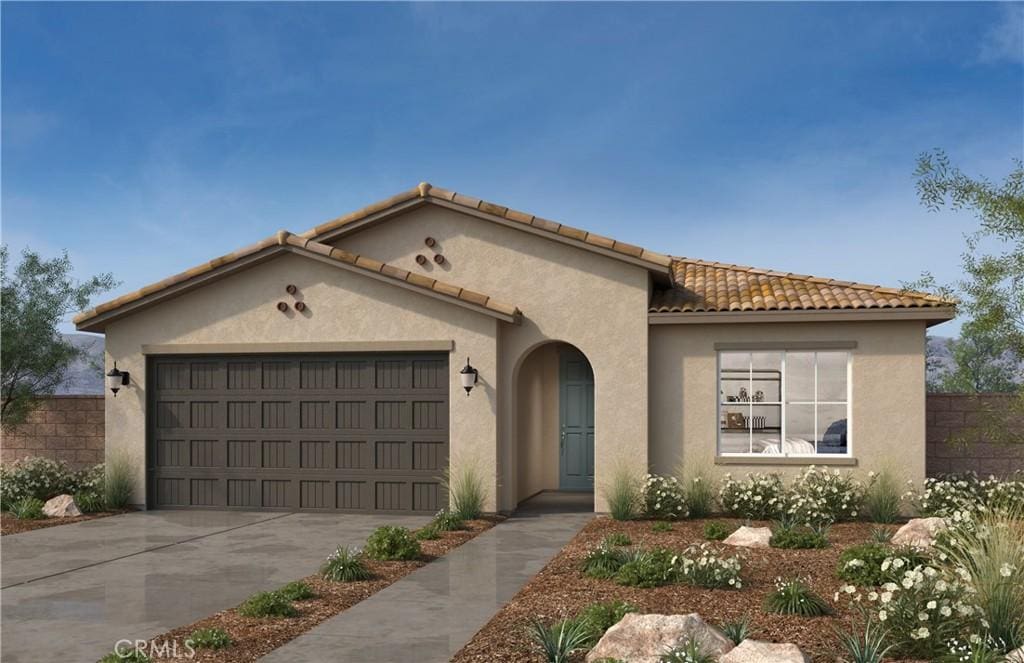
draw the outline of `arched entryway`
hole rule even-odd
[[[582,352],[574,346],[564,342],[548,342],[532,349],[524,358],[517,372],[516,383],[516,400],[515,479],[517,503],[543,492],[577,493],[592,503],[594,488],[594,375],[590,362]]]

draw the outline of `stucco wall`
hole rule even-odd
[[[690,467],[703,467],[716,474],[762,471],[788,473],[802,469],[792,465],[716,464],[717,414],[716,342],[799,342],[806,341],[857,342],[857,347],[852,349],[850,442],[857,472],[888,467],[917,482],[925,477],[925,327],[923,322],[846,322],[822,323],[705,325],[653,325],[650,330],[651,464],[655,472],[670,472],[681,463]]]
[[[120,369],[130,371],[133,385],[114,398],[108,392],[105,403],[107,455],[123,451],[137,458],[139,490],[134,501],[143,503],[146,383],[142,345],[241,343],[301,343],[352,341],[454,341],[453,368],[468,354],[481,372],[481,382],[470,398],[463,397],[457,370],[451,370],[450,434],[452,459],[478,458],[482,472],[496,482],[494,451],[497,441],[497,320],[484,315],[299,256],[283,255],[177,298],[110,324],[106,331],[106,360],[108,368],[116,360]],[[285,285],[295,284],[308,308],[304,314],[283,314],[274,307],[277,301],[287,298]],[[489,508],[496,508],[492,491]]]
[[[509,396],[499,404],[499,460],[501,507],[509,510],[529,494],[521,494],[518,476],[530,469],[517,467],[516,445],[520,443],[519,429],[530,423],[517,404],[516,384],[522,361],[531,350],[548,341],[564,341],[577,347],[590,361],[595,373],[595,483],[601,487],[615,463],[628,463],[642,472],[647,464],[648,387],[647,320],[650,278],[646,269],[431,204],[338,240],[337,245],[418,273],[430,275],[486,294],[520,307],[525,317],[521,326],[501,325],[499,336],[498,392]],[[432,262],[434,253],[441,253],[448,263],[441,267]],[[419,266],[414,259],[420,253],[432,260],[425,266]],[[432,250],[423,243],[428,235],[438,242]],[[598,510],[605,510],[599,493],[596,502]]]
[[[518,472],[517,481],[517,494],[524,497],[532,495],[544,490],[557,490],[559,486],[559,344],[548,344],[535,349],[524,361],[520,370],[517,388],[517,401],[520,411],[516,451]]]

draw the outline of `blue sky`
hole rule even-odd
[[[915,198],[912,175],[916,154],[940,146],[969,173],[1001,178],[1024,152],[1024,5],[1003,3],[585,4],[2,4],[2,239],[16,251],[27,245],[51,255],[67,247],[81,276],[113,268],[124,293],[288,227],[297,232],[425,180],[663,252],[894,286],[928,269],[947,282],[958,277],[963,232],[975,226],[970,214],[926,213]]]

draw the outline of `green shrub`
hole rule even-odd
[[[214,627],[212,628],[203,628],[194,630],[189,636],[187,641],[193,647],[197,649],[219,649],[228,647],[232,644],[232,640],[226,631],[220,628]]]
[[[152,659],[143,652],[137,649],[132,649],[121,652],[116,650],[106,655],[100,659],[98,663],[151,663]]]
[[[956,512],[995,511],[1010,513],[1024,513],[1024,472],[1017,471],[1010,477],[1002,479],[994,477],[979,479],[975,473],[955,474],[926,479],[920,494],[910,493],[912,503],[923,516],[953,517]]]
[[[611,517],[616,520],[622,521],[631,520],[636,517],[642,502],[640,481],[626,465],[620,464],[613,472],[608,484],[602,487],[602,493],[608,504]]]
[[[31,457],[18,460],[12,463],[0,466],[0,507],[7,510],[16,502],[29,496],[44,501],[61,494],[73,494],[84,488],[89,488],[94,469],[89,469],[78,472],[71,470],[65,462],[40,457]]]
[[[889,546],[877,543],[866,543],[849,547],[841,553],[837,568],[838,577],[854,585],[861,587],[877,587],[888,581],[895,579],[894,572],[904,568],[914,568],[927,562],[927,557],[922,553],[913,549],[895,550]],[[890,564],[884,564],[888,560],[901,558],[907,561],[900,563],[898,569],[892,569]]]
[[[568,663],[572,652],[586,647],[591,635],[589,624],[579,620],[565,620],[556,624],[549,626],[534,618],[527,629],[529,638],[547,663]]]
[[[482,515],[487,493],[485,482],[475,462],[457,462],[454,474],[450,469],[445,471],[442,483],[448,493],[451,507],[450,512],[459,521],[476,519]]]
[[[604,545],[609,547],[614,546],[631,546],[632,541],[628,534],[621,532],[615,532],[608,535],[604,538]]]
[[[671,551],[663,549],[657,549],[649,551],[639,551],[628,561],[619,568],[614,577],[615,582],[621,585],[642,588],[650,588],[662,586],[674,582],[676,570],[673,564],[674,555]]]
[[[123,453],[110,454],[107,460],[103,484],[104,492],[104,499],[107,507],[113,509],[124,509],[130,505],[135,486],[135,467],[129,456]]]
[[[816,594],[801,579],[793,579],[786,581],[780,579],[775,582],[776,589],[766,596],[764,607],[766,611],[774,613],[795,615],[805,617],[813,617],[826,615],[832,612],[827,602]]]
[[[864,509],[865,515],[871,522],[880,523],[894,523],[899,519],[902,505],[902,497],[901,488],[892,474],[884,470],[878,474],[872,476],[864,496]]]
[[[692,638],[687,638],[683,643],[671,649],[659,658],[660,663],[714,663],[717,657],[706,651],[700,641]]]
[[[431,524],[439,531],[453,531],[465,529],[464,521],[452,512],[445,509],[443,509],[436,514]]]
[[[439,529],[436,524],[431,523],[415,531],[415,538],[420,541],[425,540],[437,540],[441,538],[441,534]]]
[[[856,518],[863,508],[864,486],[848,473],[844,473],[837,469],[832,471],[811,465],[795,477],[784,499],[784,512],[798,523],[808,525],[828,524]]]
[[[674,580],[701,587],[712,589],[742,589],[742,581],[740,576],[741,564],[738,557],[719,557],[714,549],[707,543],[696,546],[691,546],[673,560],[673,576]]]
[[[685,500],[689,510],[689,517],[697,519],[705,518],[711,515],[714,507],[715,493],[713,482],[709,480],[702,470],[698,470],[683,481]]]
[[[265,591],[253,595],[240,605],[238,609],[239,614],[246,617],[295,617],[298,612],[287,597],[278,591]]]
[[[846,653],[844,660],[850,663],[881,663],[894,645],[889,642],[889,632],[873,619],[866,611],[862,609],[863,628],[856,630],[837,630],[836,634],[842,647]]]
[[[607,630],[619,622],[626,614],[636,612],[636,607],[628,603],[616,600],[611,602],[590,604],[577,616],[577,620],[587,625],[589,635],[587,644],[591,646],[597,643]]]
[[[651,528],[653,532],[657,532],[662,533],[667,532],[671,532],[673,528],[670,522],[662,521],[654,522]]]
[[[734,645],[738,645],[743,641],[751,637],[750,617],[746,615],[740,619],[727,622],[721,625],[720,630],[732,641]]]
[[[737,526],[716,521],[711,521],[704,524],[703,533],[705,539],[713,541],[720,541],[725,539],[730,535],[738,528]]]
[[[1009,651],[1024,646],[1024,518],[1024,510],[1007,512],[999,511],[978,514],[966,520],[957,521],[948,532],[937,540],[936,546],[946,563],[957,569],[973,590],[973,601],[980,610],[981,616],[988,625],[989,635]]]
[[[885,527],[873,527],[869,536],[868,542],[884,544],[889,544],[894,536],[894,532],[890,529]]]
[[[781,477],[776,474],[755,474],[747,474],[745,481],[735,481],[729,473],[724,476],[719,493],[719,499],[726,513],[735,517],[754,520],[764,520],[776,518],[781,514],[784,500],[784,487]]]
[[[372,559],[384,561],[402,561],[416,559],[421,553],[420,545],[407,528],[395,526],[383,526],[376,529],[369,537],[365,549],[365,554]]]
[[[774,529],[769,543],[771,547],[785,549],[818,549],[828,547],[827,528],[788,525],[786,526],[779,525]]]
[[[338,582],[349,582],[366,580],[370,578],[371,574],[364,564],[358,550],[342,546],[340,546],[327,559],[319,571],[326,579]]]
[[[44,502],[34,497],[24,497],[10,505],[10,511],[13,516],[21,520],[38,520],[44,517],[43,512]]]
[[[648,474],[645,479],[642,490],[643,506],[645,515],[653,518],[672,519],[685,518],[689,513],[686,503],[683,487],[675,477],[652,475]]]
[[[637,552],[610,544],[606,540],[602,545],[588,552],[581,564],[581,570],[587,576],[598,579],[608,579],[614,577],[621,567],[633,558]]]
[[[82,513],[94,513],[103,511],[105,508],[105,501],[101,493],[90,491],[75,493],[73,497],[76,504]]]
[[[302,581],[294,581],[287,584],[278,590],[284,597],[290,601],[298,601],[311,599],[316,596],[312,588],[306,583]]]

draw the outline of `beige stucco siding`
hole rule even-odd
[[[736,464],[716,464],[718,375],[715,343],[814,342],[857,343],[851,351],[851,392],[850,445],[859,473],[889,467],[916,481],[923,480],[925,472],[925,323],[911,322],[864,322],[712,325],[708,324],[654,325],[650,328],[651,464],[655,472],[670,472],[680,465],[706,468],[719,475],[729,471],[738,476],[751,471],[791,472],[801,470],[800,466]]]
[[[131,371],[132,387],[122,390],[115,399],[108,391],[106,401],[106,454],[124,451],[137,458],[139,492],[134,501],[143,503],[146,384],[143,345],[293,343],[296,350],[308,343],[425,341],[454,341],[453,367],[458,368],[458,358],[470,355],[484,377],[470,399],[463,396],[457,370],[451,370],[450,441],[452,457],[480,456],[481,470],[493,483],[497,474],[492,451],[497,443],[497,391],[493,379],[497,368],[497,319],[303,257],[286,254],[157,306],[113,322],[106,328],[106,357],[108,368],[116,359],[119,369]],[[276,301],[292,299],[284,292],[287,284],[294,284],[308,308],[306,312],[283,314],[275,308]],[[495,509],[493,490],[488,508]]]
[[[535,424],[517,404],[519,369],[527,353],[545,342],[562,341],[575,345],[589,360],[595,373],[595,482],[601,486],[613,464],[626,461],[642,472],[647,465],[648,384],[647,323],[650,277],[646,269],[448,209],[429,205],[340,239],[335,245],[356,253],[363,253],[407,270],[452,282],[517,306],[524,312],[521,326],[501,324],[498,377],[500,446],[497,450],[500,476],[501,508],[510,509],[527,495],[531,483],[521,484],[518,476],[533,469],[518,466],[519,431]],[[447,265],[437,266],[432,260],[436,252],[444,256]],[[415,263],[417,253],[431,260],[425,267]],[[438,242],[432,250],[423,243],[428,236]],[[604,509],[598,494],[597,508]]]

